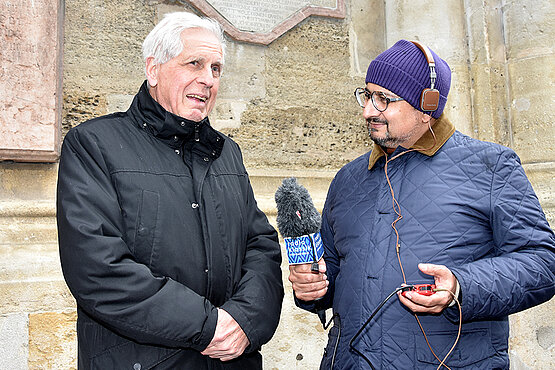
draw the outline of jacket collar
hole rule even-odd
[[[199,144],[215,159],[221,154],[225,139],[223,135],[211,127],[207,116],[201,121],[197,122],[189,120],[166,111],[160,104],[153,99],[149,92],[147,82],[145,81],[134,99],[128,111],[140,128],[146,130],[152,135],[173,148],[180,148],[186,143]]]
[[[409,149],[414,149],[419,152],[428,156],[433,156],[445,143],[453,134],[455,131],[454,125],[442,114],[432,127],[436,137],[434,145],[434,137],[429,130]],[[381,146],[374,144],[372,151],[369,158],[369,164],[368,169],[371,170],[380,157],[387,155]]]

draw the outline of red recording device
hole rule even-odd
[[[403,288],[402,293],[401,293],[404,297],[406,292],[415,292],[422,295],[429,296],[434,294],[435,293],[436,285],[434,284],[417,284],[413,285],[409,285]]]

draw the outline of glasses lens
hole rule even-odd
[[[372,101],[374,106],[378,111],[382,112],[386,110],[388,105],[388,100],[386,96],[381,92],[373,92],[372,95]]]
[[[365,92],[363,88],[357,88],[355,91],[355,96],[358,103],[362,108],[364,108],[368,100]]]

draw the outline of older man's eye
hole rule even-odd
[[[219,77],[221,74],[221,66],[217,65],[213,65],[215,66],[212,66],[212,73],[214,77]]]

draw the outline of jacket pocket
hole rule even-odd
[[[175,349],[142,345],[128,341],[128,342],[115,346],[94,357],[90,361],[90,369],[98,370],[105,369],[116,369],[145,370],[152,369],[157,366],[163,367],[164,362],[181,351],[180,349]]]
[[[473,368],[489,368],[486,360],[481,367],[477,363],[485,360],[493,356],[496,352],[492,345],[489,333],[487,329],[476,329],[474,330],[462,331],[458,342],[454,349],[445,362],[447,366],[456,368],[467,367],[474,364]],[[453,345],[457,336],[457,330],[451,331],[426,331],[426,334],[432,348],[441,361]],[[419,362],[439,365],[439,362],[431,352],[421,332],[415,333],[416,355]]]
[[[135,237],[134,254],[137,261],[151,267],[152,265],[152,258],[155,241],[155,235],[158,218],[159,199],[160,197],[158,193],[153,191],[143,190],[142,192],[138,210],[137,222],[135,230]]]

